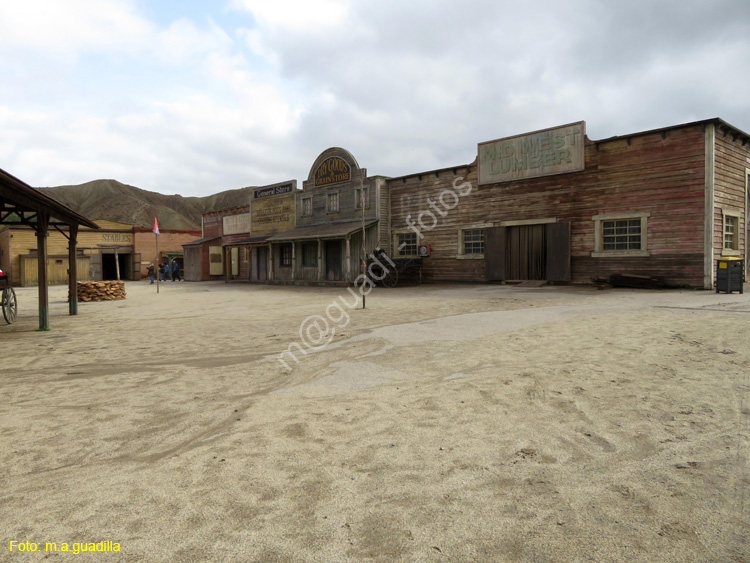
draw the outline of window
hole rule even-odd
[[[417,233],[402,233],[396,235],[396,241],[397,255],[404,256],[416,256],[418,253],[418,248]]]
[[[312,197],[302,198],[302,216],[311,216],[313,207],[312,206]]]
[[[292,263],[292,244],[282,244],[281,247],[281,254],[280,267],[291,267]]]
[[[722,254],[727,255],[738,254],[740,247],[740,212],[723,209],[723,250]]]
[[[318,262],[318,242],[309,242],[307,243],[302,243],[302,267],[313,267],[317,266]]]
[[[609,250],[641,250],[641,219],[622,219],[620,220],[602,221],[602,249],[606,251]]]
[[[332,192],[327,195],[327,211],[330,213],[339,211],[339,196],[338,192]]]
[[[632,256],[649,256],[647,244],[647,220],[651,213],[613,213],[594,216],[595,226],[595,247],[591,257]]]
[[[354,194],[355,198],[355,209],[362,209],[362,199],[361,188],[355,188]],[[369,192],[369,187],[364,187],[364,207],[369,210],[370,207]]]
[[[476,224],[464,225],[459,228],[457,235],[457,259],[483,259],[485,250],[485,229],[493,226],[493,223],[478,223]]]
[[[472,254],[484,254],[484,229],[466,229],[462,231],[462,238],[463,254],[469,255]]]

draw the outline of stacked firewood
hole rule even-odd
[[[78,300],[82,302],[113,300],[120,300],[126,298],[125,285],[123,281],[85,281],[77,283],[77,290]]]

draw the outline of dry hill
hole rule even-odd
[[[201,215],[208,211],[247,205],[250,199],[252,187],[230,190],[204,197],[185,197],[178,195],[165,195],[123,184],[114,180],[96,180],[84,184],[54,187],[38,188],[42,192],[91,220],[103,219],[131,224],[141,227],[152,227],[154,217],[158,217],[160,229],[201,229]]]

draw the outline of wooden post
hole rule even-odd
[[[322,243],[321,239],[317,239],[317,253],[318,273],[317,275],[318,281],[324,281],[327,277],[327,272],[324,276],[323,272],[322,247]]]
[[[291,279],[293,283],[295,281],[296,263],[296,241],[292,241],[292,266]]]
[[[39,307],[39,331],[49,331],[49,311],[48,288],[47,263],[47,244],[49,217],[47,214],[39,213],[37,217],[36,231],[37,241],[38,277]]]
[[[69,251],[69,315],[73,316],[78,314],[77,281],[77,249],[76,251],[78,226],[77,224],[71,224],[69,228],[69,243],[68,247]]]
[[[116,280],[120,282],[120,277],[119,258],[117,248],[118,247],[114,247],[114,254],[116,265]]]
[[[351,251],[350,236],[347,236],[345,240],[346,256],[346,278],[347,282],[353,281],[351,273]]]
[[[366,278],[367,273],[366,256],[366,246],[365,242],[366,238],[365,225],[365,206],[364,189],[363,180],[360,176],[360,182],[361,186],[360,191],[360,199],[362,211],[362,272]],[[366,307],[366,295],[362,293],[362,298],[363,309],[367,308]]]

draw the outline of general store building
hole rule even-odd
[[[386,180],[383,176],[368,176],[366,168],[361,168],[351,153],[345,149],[334,147],[322,152],[313,164],[301,191],[296,192],[296,226],[292,229],[269,237],[272,260],[271,280],[277,283],[344,285],[353,282],[361,272],[362,240],[364,229],[365,249],[368,254],[380,245],[388,245],[390,237],[388,223],[388,192]]]

